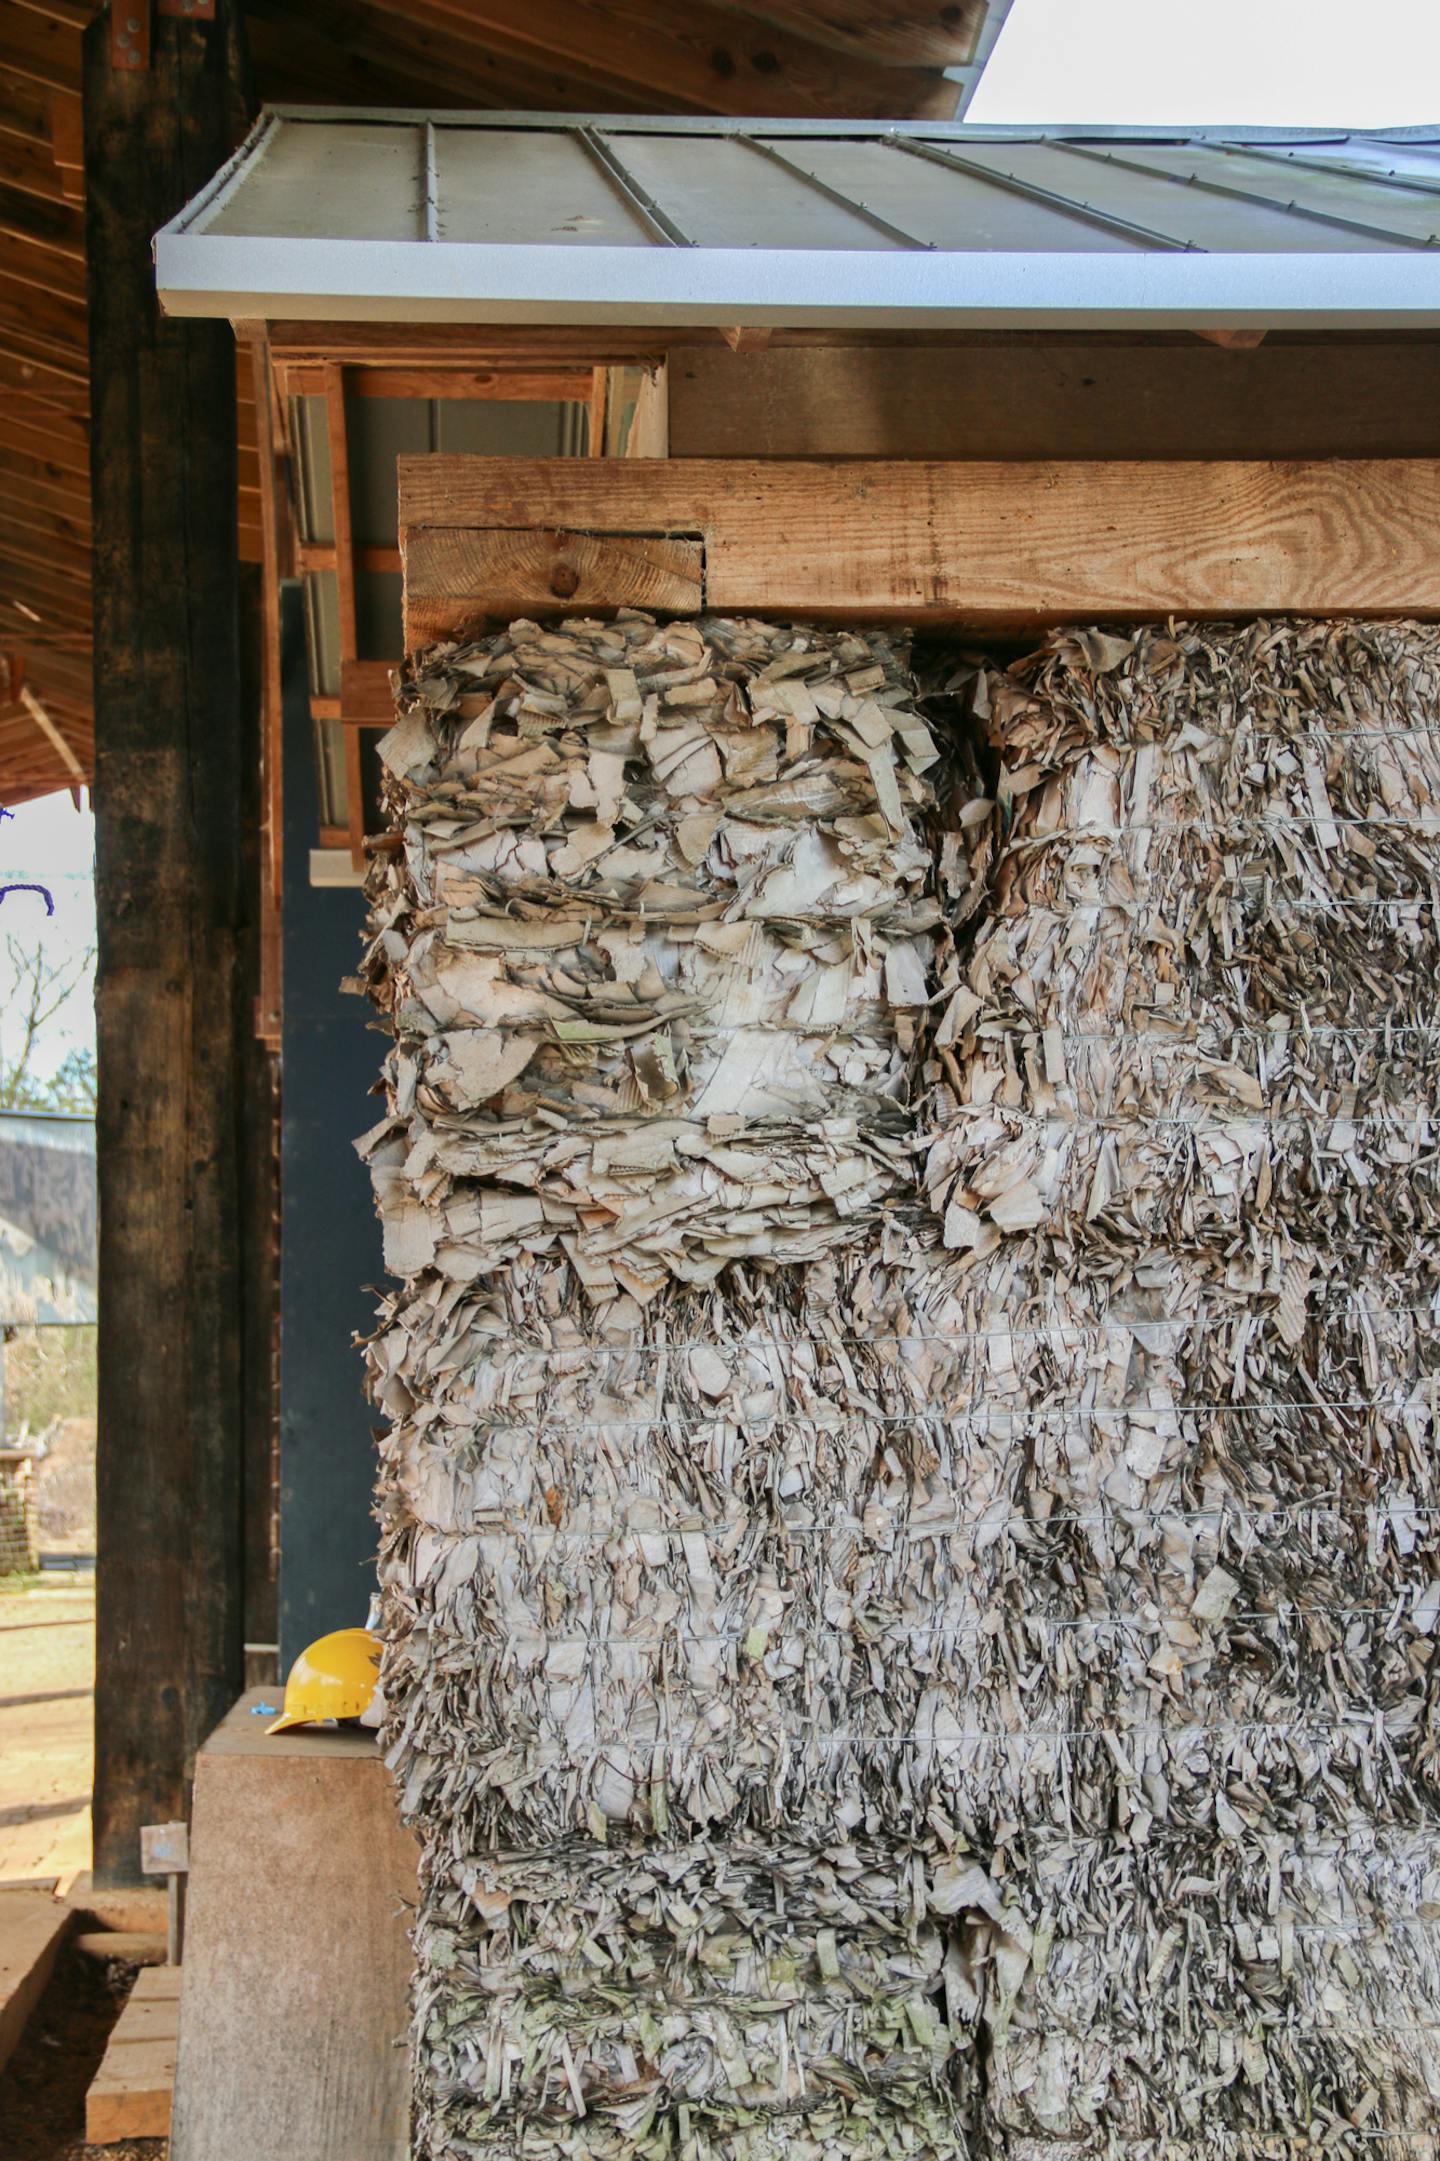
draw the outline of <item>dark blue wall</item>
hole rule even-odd
[[[385,1040],[366,1025],[370,1008],[338,985],[357,968],[365,905],[358,889],[312,889],[308,863],[320,823],[300,586],[282,588],[283,774],[284,799],[279,1612],[281,1675],[308,1642],[333,1628],[363,1624],[374,1579],[376,1527],[369,1513],[374,1472],[373,1413],[362,1392],[362,1357],[352,1338],[373,1326],[376,1286],[383,1282],[380,1235],[367,1176],[352,1141],[375,1122],[382,1106],[367,1094],[378,1078]]]

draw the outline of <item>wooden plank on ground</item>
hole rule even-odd
[[[399,459],[401,543],[406,559],[407,650],[448,623],[463,625],[489,606],[478,581],[468,594],[455,591],[454,561],[420,533],[441,529],[499,533],[551,528],[591,535],[696,536],[704,543],[704,605],[719,611],[961,624],[1033,626],[1057,620],[1306,613],[1440,614],[1440,460],[1417,459],[1295,462],[1024,462],[492,459],[436,455]],[[591,582],[589,606],[620,605],[630,597],[604,598]]]
[[[48,1890],[40,1887],[0,1888],[0,2068],[9,2059],[49,1979],[58,1951],[73,1920],[72,1912]]]
[[[86,2098],[86,2141],[92,2145],[105,2145],[131,2139],[169,2137],[177,2056],[180,2000],[180,1969],[156,1966],[138,1974]]]
[[[638,607],[669,613],[694,612],[704,604],[702,545],[698,540],[591,535],[562,531],[464,531],[423,529],[412,534],[407,572],[407,648],[412,649],[452,633],[452,626],[486,618],[508,620],[527,613],[584,614],[597,608]]]

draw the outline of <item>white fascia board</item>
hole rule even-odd
[[[1141,251],[1034,253],[827,251],[494,244],[225,236],[165,230],[156,240],[157,285],[165,312],[184,316],[512,324],[1068,327],[1424,328],[1440,326],[1440,252],[1173,253]]]

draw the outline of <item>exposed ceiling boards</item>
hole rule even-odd
[[[451,108],[806,116],[893,115],[948,118],[967,89],[986,12],[983,0],[959,0],[955,8],[837,0],[815,9],[798,0],[763,0],[749,7],[693,0],[682,10],[656,0],[340,0],[248,0],[247,31],[261,98]],[[0,796],[12,803],[71,784],[75,760],[88,776],[93,760],[89,618],[88,350],[86,329],[80,100],[82,34],[95,0],[14,0],[0,9],[0,654],[22,654],[26,678],[72,754],[68,761],[18,700],[0,702]],[[248,363],[240,384],[242,554],[258,561],[260,516]]]

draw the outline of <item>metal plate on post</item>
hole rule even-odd
[[[141,70],[149,67],[151,44],[150,0],[111,0],[110,19],[110,54],[112,66],[121,71]]]
[[[173,1821],[168,1823],[141,1827],[141,1869],[145,1875],[166,1875],[185,1872],[189,1867],[188,1844],[188,1825],[183,1821]]]

